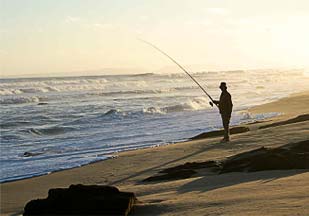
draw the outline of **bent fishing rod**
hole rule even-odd
[[[213,104],[214,104],[218,107],[219,106],[215,103],[213,99],[207,92],[198,82],[188,71],[175,60],[171,57],[165,52],[160,49],[156,46],[149,42],[141,39],[137,39],[146,44],[147,44],[155,49],[167,57],[173,62],[189,76],[198,86],[202,91],[206,94]]]

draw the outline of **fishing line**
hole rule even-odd
[[[138,40],[139,40],[144,43],[152,47],[167,57],[173,62],[187,74],[199,87],[208,97],[211,101],[213,103],[218,106],[214,101],[213,99],[207,92],[198,82],[188,71],[175,60],[171,57],[165,52],[160,49],[156,46],[149,42],[138,38]]]

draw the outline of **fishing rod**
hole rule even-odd
[[[171,57],[165,52],[160,49],[156,46],[149,42],[141,39],[137,39],[146,44],[147,44],[155,49],[167,57],[173,62],[187,74],[199,87],[208,97],[211,101],[211,102],[217,106],[218,106],[214,101],[213,99],[207,92],[198,82],[188,71],[175,60]]]

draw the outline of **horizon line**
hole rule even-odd
[[[9,79],[21,79],[42,78],[55,78],[76,77],[86,77],[107,76],[129,76],[127,75],[133,76],[147,74],[168,74],[183,73],[182,71],[172,72],[157,72],[160,70],[154,70],[151,72],[149,71],[133,73],[126,72],[128,73],[113,73],[115,74],[109,73],[104,74],[103,70],[112,69],[110,70],[128,69],[130,68],[105,68],[103,69],[81,70],[74,71],[68,72],[56,72],[52,74],[41,74],[37,73],[29,74],[8,75],[6,76],[0,75],[0,80]],[[225,72],[246,71],[250,71],[271,70],[304,70],[307,68],[305,67],[266,67],[264,68],[251,68],[243,69],[239,68],[237,69],[207,70],[189,71],[193,73],[220,72]],[[95,74],[66,74],[69,73],[84,73],[82,72],[87,73],[93,73]],[[102,70],[101,74],[100,74],[99,70]],[[97,73],[96,75],[95,73],[96,71]]]

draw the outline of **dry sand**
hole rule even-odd
[[[283,115],[272,120],[246,126],[250,127],[251,131],[241,134],[233,135],[230,143],[219,143],[220,138],[207,139],[180,143],[158,147],[121,153],[115,158],[81,167],[29,179],[1,184],[1,215],[17,215],[22,213],[25,203],[31,199],[47,197],[48,189],[58,187],[66,187],[72,184],[108,184],[118,186],[121,190],[135,192],[141,203],[137,206],[133,215],[309,215],[309,170],[266,171],[249,173],[232,173],[216,175],[202,171],[191,178],[182,180],[150,183],[144,183],[140,181],[152,175],[165,168],[189,162],[216,159],[222,159],[227,156],[264,146],[276,146],[309,139],[309,121],[305,121],[296,123],[263,129],[258,129],[259,126],[294,117],[300,114],[309,114],[309,92],[305,92],[271,103],[255,107],[249,112],[283,112]]]

